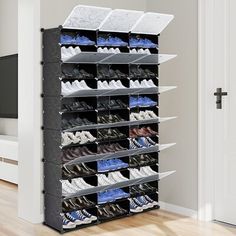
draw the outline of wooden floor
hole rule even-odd
[[[67,233],[66,236],[72,236],[77,235],[86,236],[122,236],[231,236],[236,235],[236,228],[220,224],[212,223],[199,222],[195,220],[166,212],[161,210],[153,211],[126,218],[91,227],[70,233]],[[0,236],[51,236],[60,235],[55,231],[54,231],[43,225],[34,225],[17,218],[17,188],[13,185],[0,181]]]

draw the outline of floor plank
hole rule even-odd
[[[126,218],[83,229],[79,231],[72,232],[67,234],[69,236],[81,235],[86,236],[125,236],[123,235],[132,236],[139,236],[143,235],[148,236],[219,236],[236,236],[236,227],[221,224],[201,222],[185,217],[159,210],[149,212]],[[17,218],[17,188],[15,185],[0,181],[0,236],[55,236],[60,234],[42,225],[34,225]]]

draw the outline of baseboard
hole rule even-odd
[[[174,213],[175,213],[186,216],[196,219],[198,218],[197,215],[197,211],[191,210],[193,209],[186,208],[179,206],[175,205],[160,201],[159,204],[160,204],[160,208],[167,211]]]

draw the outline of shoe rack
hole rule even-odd
[[[159,144],[159,135],[148,135],[156,145],[132,148],[133,141],[143,136],[141,130],[136,139],[131,131],[148,127],[159,134],[159,126],[161,122],[170,120],[175,117],[159,118],[159,112],[160,106],[159,102],[160,94],[176,87],[159,87],[159,65],[173,58],[173,55],[159,54],[159,41],[160,33],[172,20],[173,16],[154,13],[120,10],[112,10],[108,8],[100,8],[80,5],[75,7],[63,25],[56,28],[42,30],[43,38],[43,96],[44,173],[45,226],[46,225],[62,233],[98,224],[119,218],[131,216],[135,214],[159,208],[157,204],[150,207],[139,207],[139,211],[132,212],[131,199],[146,195],[157,203],[159,190],[157,181],[173,173],[173,171],[159,173],[159,158],[161,151],[175,144]],[[92,222],[84,222],[70,229],[64,229],[62,215],[77,210],[85,210],[95,218]],[[119,49],[121,53],[99,52],[98,37],[106,37],[106,35],[121,38],[128,46],[114,46]],[[91,142],[62,145],[62,135],[68,132],[74,134],[87,130],[96,140]],[[130,40],[135,37],[140,37],[149,39],[158,46],[150,49],[150,54],[136,53],[130,50],[139,48],[130,46]],[[61,35],[75,36],[79,34],[85,36],[95,43],[95,45],[61,44]],[[72,183],[77,178],[82,178],[85,183],[92,187],[84,188],[72,193],[64,193],[62,182],[66,180]],[[69,94],[62,94],[62,83],[71,82],[76,80],[80,81],[84,80],[90,89],[80,89]],[[120,188],[126,195],[118,199],[98,201],[101,193]],[[99,185],[100,174],[107,176],[111,173],[119,170],[124,178],[118,179],[115,183]],[[118,159],[127,166],[101,172],[102,161],[112,160]],[[98,87],[99,81],[112,81],[110,80],[121,81],[125,88],[118,88],[107,89]],[[74,170],[66,176],[64,168],[83,164],[94,171],[83,174]],[[80,52],[70,57],[62,58],[61,47],[72,47],[79,46]],[[131,81],[137,80],[141,82],[144,78],[153,80],[155,87],[130,87]],[[156,118],[148,118],[137,120],[131,119],[131,114],[143,112],[149,110],[156,114]],[[147,97],[156,103],[152,106],[144,105],[131,106],[132,99],[136,99]],[[79,77],[68,75],[64,71],[72,71],[76,68],[85,71],[91,75]],[[143,178],[134,173],[133,169],[139,170],[143,167],[150,167],[150,173]],[[70,207],[66,208],[66,201],[81,201],[77,199],[86,197],[87,201],[76,205],[72,210]],[[149,78],[136,75],[132,72],[140,69],[149,71],[153,74]],[[100,138],[101,132],[105,129],[115,130],[117,136],[112,137],[104,135]],[[65,109],[73,104],[81,104],[81,101],[89,106],[78,109]],[[119,71],[116,77],[104,75],[100,71],[112,71]],[[139,158],[145,158],[147,154],[152,161],[141,162]],[[123,103],[121,107],[113,106],[114,100]],[[76,123],[77,118],[89,120],[89,122]],[[70,151],[79,150],[77,155],[70,156]],[[150,185],[148,189],[137,188],[146,184]],[[111,214],[104,214],[104,209],[109,209]],[[109,50],[113,46],[106,46]],[[117,145],[123,149],[117,149]],[[111,117],[110,121],[105,119]],[[74,120],[73,124],[68,122]],[[103,148],[108,146],[110,149]]]

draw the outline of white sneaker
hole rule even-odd
[[[115,55],[116,52],[114,48],[110,48],[109,51],[109,53],[114,53]]]
[[[67,50],[68,53],[71,57],[75,55],[76,54],[75,50],[71,45]]]
[[[130,52],[130,53],[137,54],[138,52],[137,53],[136,49],[132,49]]]
[[[62,146],[70,145],[73,141],[68,135],[68,132],[63,133],[61,135],[62,139],[61,140]]]
[[[135,79],[134,84],[136,88],[141,88],[142,87],[139,81],[137,79],[136,81]]]
[[[72,56],[67,52],[67,48],[63,46],[61,49],[61,57],[63,60],[68,58]]]
[[[130,88],[136,88],[136,86],[134,82],[135,81],[130,80]]]
[[[146,79],[142,81],[141,82],[141,87],[147,88],[145,87],[151,87]]]
[[[141,167],[140,169],[140,173],[145,176],[149,176],[153,175],[150,171],[149,173],[149,169],[148,171],[145,167]]]
[[[145,113],[148,114],[151,119],[157,119],[158,117],[153,111],[147,110],[146,109]]]
[[[142,112],[142,111],[139,113],[134,113],[134,118],[135,116],[136,120],[143,120],[147,118],[143,117]]]
[[[145,53],[144,49],[140,49],[139,48],[138,53],[142,54],[146,54]]]
[[[119,87],[116,82],[116,81],[113,80],[109,82],[109,85],[110,89],[118,89]]]
[[[98,89],[107,89],[105,88],[104,87],[104,86],[102,82],[100,81],[99,80],[97,86],[98,84]]]
[[[74,48],[75,54],[77,54],[81,53],[81,50],[79,46],[78,46]]]
[[[143,167],[145,168],[145,172],[147,173],[151,173],[153,175],[159,174],[157,172],[150,168],[152,167],[148,166],[145,166],[147,167]]]
[[[148,83],[149,87],[157,87],[151,79],[146,82]]]
[[[80,140],[80,144],[84,144],[89,142],[90,141],[82,131],[81,133],[79,133]]]
[[[134,113],[131,113],[130,116],[130,121],[136,121],[137,120],[135,116],[134,117]]]
[[[86,137],[87,137],[90,142],[93,142],[97,139],[88,131],[82,131],[82,133],[84,133]]]
[[[120,88],[126,88],[121,82],[119,79],[116,83],[119,87]]]
[[[83,178],[78,178],[76,179],[72,179],[72,185],[73,185],[80,189],[85,189],[92,188],[95,186],[90,185],[85,182]]]
[[[141,175],[137,169],[129,169],[130,173],[130,178],[133,179],[141,178],[144,176],[142,175]]]
[[[115,52],[116,54],[121,53],[119,48],[115,48]]]
[[[107,47],[106,47],[104,48],[103,49],[103,53],[110,53]]]
[[[77,92],[75,91],[82,90],[83,89],[79,81],[77,80],[75,80],[72,84],[72,89],[73,91],[71,92]]]
[[[61,180],[62,186],[62,194],[64,195],[73,194],[77,192],[78,190],[79,192],[79,189],[71,184],[70,183],[68,180]]]
[[[83,89],[91,90],[89,89],[91,89],[86,83],[83,79],[81,82],[80,80],[80,85],[82,88]]]
[[[100,46],[97,50],[97,52],[102,53],[103,53],[103,50]]]
[[[149,49],[145,49],[144,52],[145,53],[149,55],[151,55],[151,53]]]

